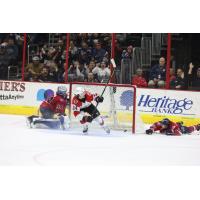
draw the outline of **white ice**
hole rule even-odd
[[[101,129],[90,129],[89,135],[85,136],[81,134],[81,128],[77,128],[69,131],[41,129],[27,129],[24,116],[0,115],[0,120],[1,124],[0,129],[0,165],[200,165],[200,135],[170,136],[158,135],[132,134],[113,130],[109,136]]]

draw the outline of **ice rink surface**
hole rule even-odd
[[[109,136],[102,129],[90,129],[89,136],[82,135],[81,128],[73,129],[69,131],[41,129],[27,129],[24,116],[4,115],[0,115],[1,126],[0,127],[0,165],[29,165],[33,166],[38,165],[44,166],[49,165],[115,165],[168,165],[200,165],[200,135],[167,136],[163,135],[158,135],[132,134],[113,130]]]

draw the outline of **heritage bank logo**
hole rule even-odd
[[[141,109],[138,111],[145,112],[149,112],[167,114],[177,114],[190,115],[194,115],[192,114],[187,114],[186,110],[187,111],[188,111],[192,108],[193,104],[193,101],[189,99],[186,98],[178,100],[179,99],[171,98],[166,96],[158,97],[154,97],[150,95],[141,95],[140,99],[138,103],[138,107]]]

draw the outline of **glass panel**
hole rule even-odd
[[[28,81],[51,82],[64,82],[64,73],[65,69],[64,69],[66,58],[66,33],[28,33],[27,36],[26,58],[25,75],[25,80]]]
[[[109,79],[110,71],[109,67],[111,54],[111,34],[105,33],[71,33],[70,36],[69,57],[68,74],[68,82],[74,81],[85,82],[105,82]]]
[[[23,51],[23,45],[24,35],[19,33],[1,33],[0,36],[0,79],[3,80],[20,80],[21,78],[22,55]]]
[[[171,60],[171,74],[170,78],[171,80],[170,84],[170,88],[174,89],[191,90],[200,90],[200,56],[199,58],[200,52],[200,48],[199,50],[200,42],[200,35],[199,33],[193,34],[187,34],[174,33],[172,36]]]

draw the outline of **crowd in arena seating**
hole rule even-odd
[[[26,64],[25,69],[25,80],[28,81],[50,82],[64,82],[63,74],[65,70],[66,54],[66,37],[62,34],[58,34],[57,40],[53,43],[49,42],[48,34],[39,34],[37,35],[33,34],[29,34],[28,47],[29,45],[27,56],[29,60],[31,61]]]
[[[23,34],[7,34],[9,33],[2,34],[1,32],[0,37],[0,77],[1,81],[2,79],[6,80],[9,79],[9,69],[10,71],[11,67],[15,67],[17,70],[19,66],[20,67],[22,59],[23,39],[24,41]]]
[[[74,81],[83,82],[94,82],[103,83],[109,80],[111,73],[110,65],[111,49],[111,34],[101,33],[84,33],[70,34],[69,53],[67,60],[68,62],[68,66],[66,66],[66,34],[54,34],[51,42],[50,38],[50,34],[27,34],[26,60],[24,78],[25,76],[25,81],[48,82],[57,82],[61,83],[65,82],[66,75],[65,72],[67,68],[67,80],[70,82]],[[9,72],[10,66],[15,66],[19,69],[21,69],[22,63],[22,58],[24,35],[22,34],[0,34],[0,79],[3,80],[10,79]],[[166,61],[165,57],[160,57],[156,64],[149,67],[147,74],[141,66],[137,66],[137,67],[132,75],[132,82],[128,84],[136,85],[138,87],[161,88],[165,88],[166,84]],[[187,68],[177,67],[170,68],[170,89],[185,90],[189,89],[198,90],[200,89],[200,67],[194,66],[191,62]],[[121,74],[121,60],[126,59],[133,60],[133,53],[134,49],[133,42],[127,40],[127,34],[119,34],[116,40],[115,47],[115,59],[117,66],[115,77],[115,83],[122,83],[117,75]],[[20,79],[20,77],[16,77],[15,79]]]
[[[69,63],[67,67],[68,71],[68,81],[83,81],[102,82],[109,79],[110,73],[109,65],[110,55],[110,34],[70,34],[69,58],[68,59]],[[50,82],[64,82],[65,78],[66,58],[66,38],[64,39],[59,39],[58,43],[52,44],[48,44],[48,40],[42,46],[38,44],[39,47],[37,51],[33,54],[31,63],[27,64],[25,74],[25,80],[31,81]],[[37,37],[33,37],[36,44],[37,42]]]
[[[193,72],[195,67],[191,62],[188,67],[188,71],[186,71],[182,68],[181,67],[177,68],[176,73],[174,68],[170,68],[170,89],[183,90],[191,89],[196,90],[200,90],[200,67],[197,67],[195,75]],[[157,64],[151,67],[149,75],[149,80],[148,85],[146,80],[143,76],[142,69],[140,68],[137,69],[136,73],[137,74],[133,76],[133,79],[132,84],[137,86],[138,87],[162,88],[165,88],[166,80],[166,73],[165,58],[161,57],[159,60],[159,64]]]

